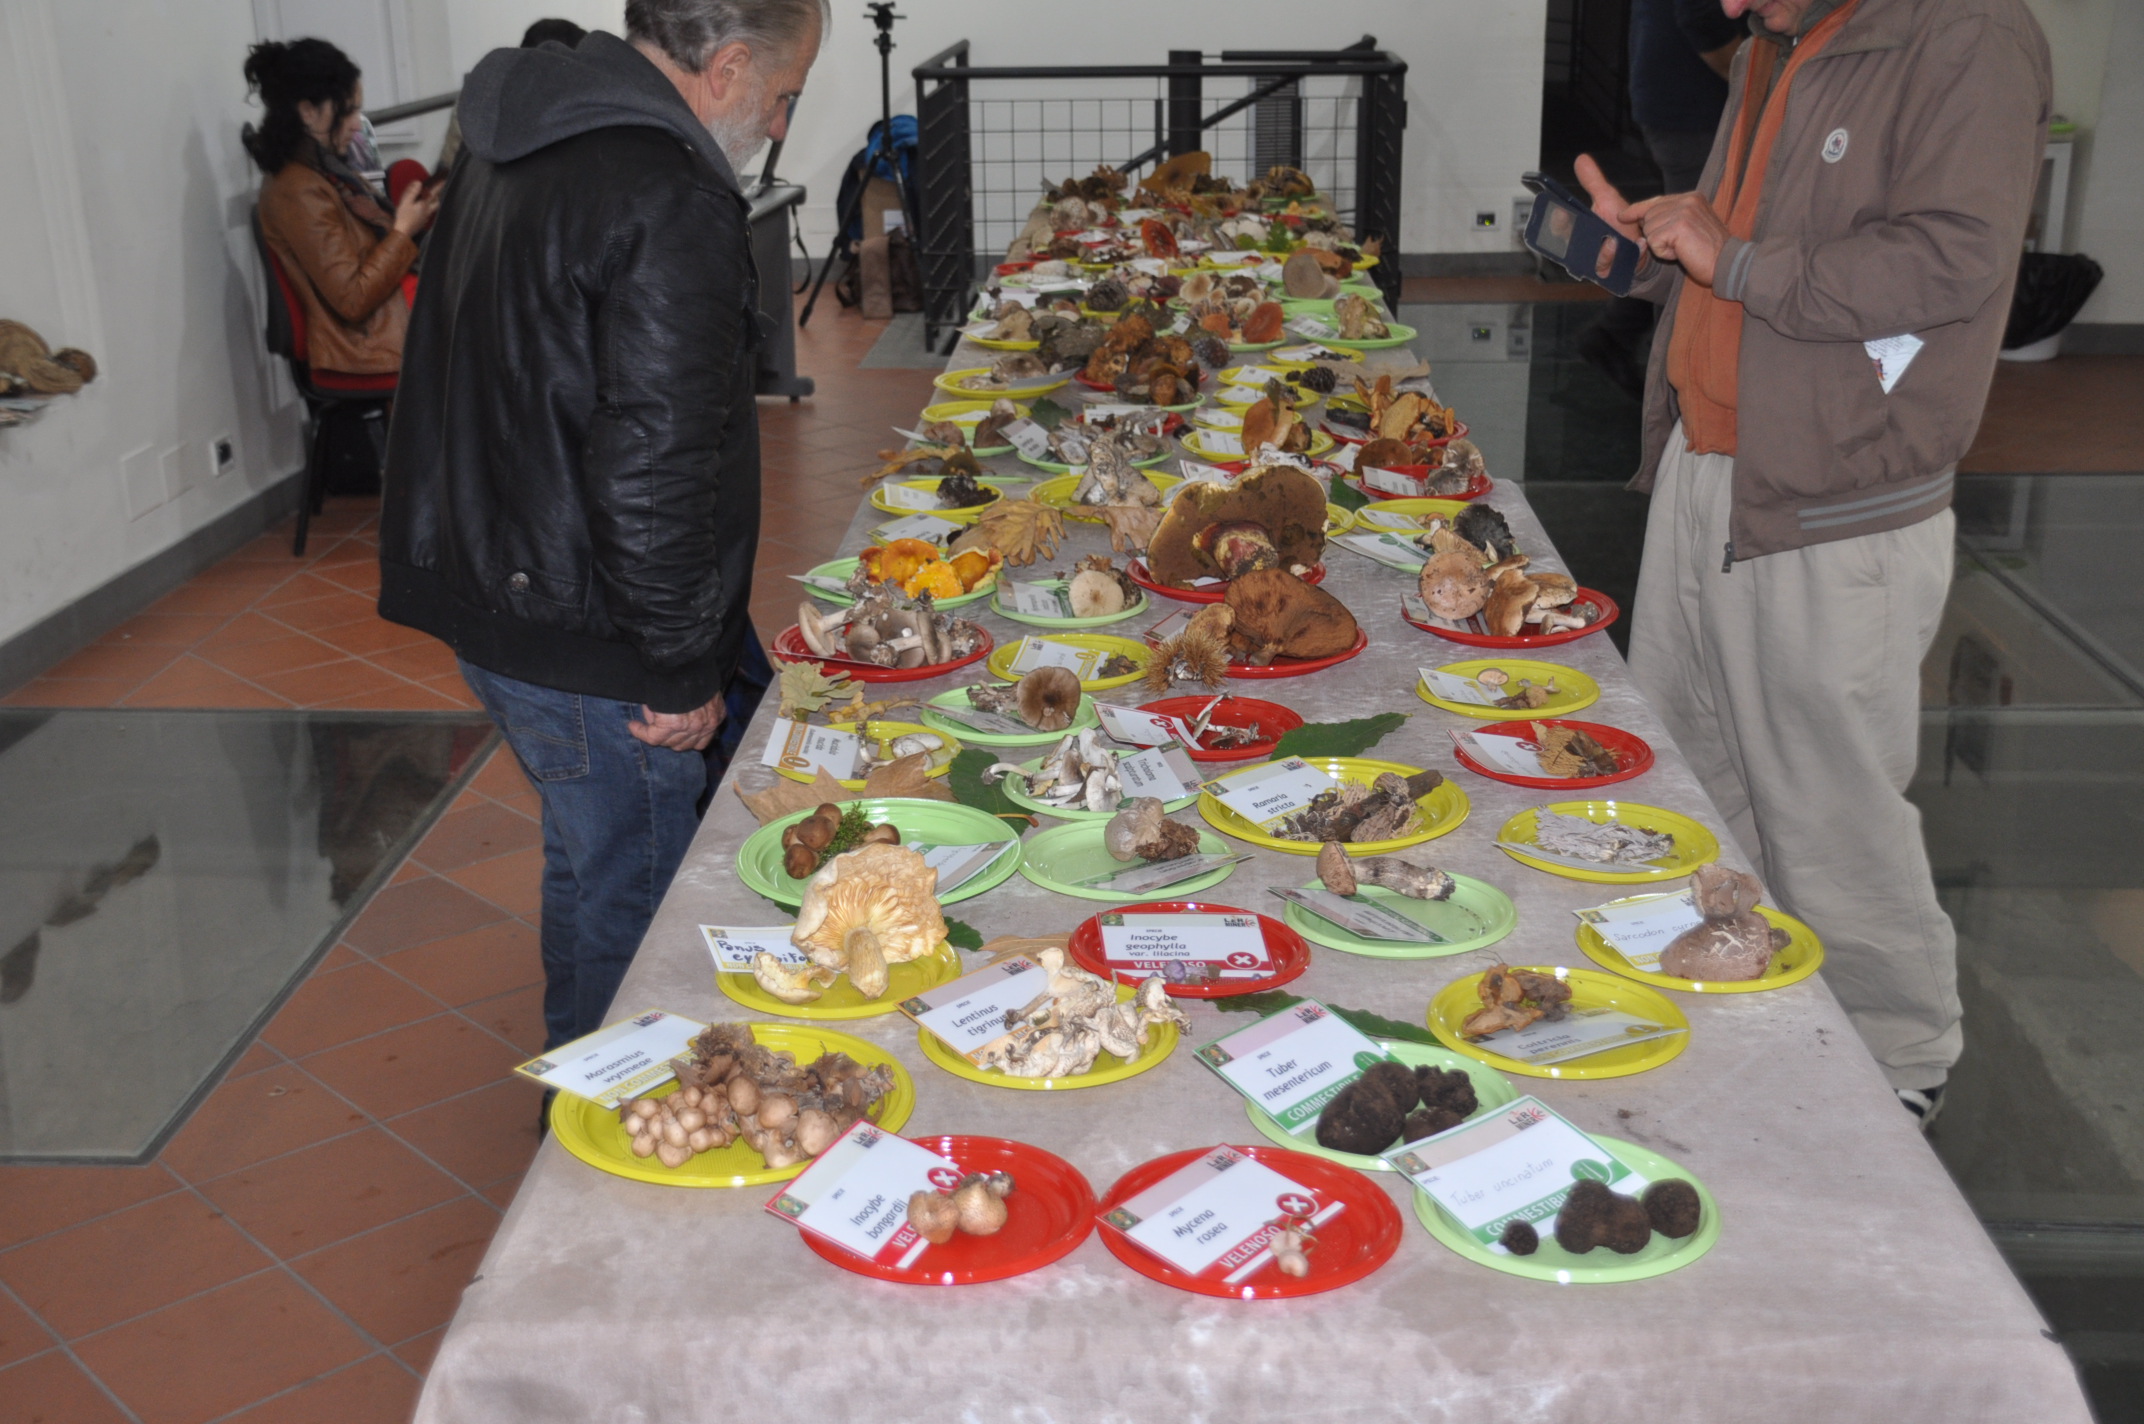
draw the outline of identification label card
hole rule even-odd
[[[1181,718],[1148,712],[1115,704],[1096,702],[1095,707],[1105,732],[1114,740],[1141,747],[1159,746],[1170,741],[1189,742],[1191,738],[1189,727]]]
[[[1635,968],[1649,972],[1657,972],[1662,951],[1681,933],[1703,922],[1690,891],[1634,897],[1574,912]]]
[[[1005,425],[1003,431],[1008,441],[1022,454],[1034,459],[1047,458],[1050,452],[1047,431],[1030,419],[1021,417]]]
[[[789,575],[790,578],[812,588],[838,593],[847,593],[847,586],[844,580],[821,575]]]
[[[1316,316],[1304,315],[1289,319],[1284,324],[1287,330],[1314,341],[1329,340],[1338,334],[1337,328]]]
[[[1225,456],[1239,456],[1245,453],[1240,432],[1207,428],[1200,431],[1197,438],[1200,446],[1209,453]]]
[[[749,972],[755,955],[763,950],[785,964],[809,963],[809,956],[791,942],[792,926],[738,928],[701,925],[700,929],[718,972]]]
[[[1110,655],[1106,648],[1084,647],[1047,638],[1031,636],[1022,637],[1010,665],[1010,672],[1023,674],[1045,666],[1063,667],[1074,671],[1083,682],[1093,679],[1095,672]]]
[[[881,493],[885,503],[893,508],[922,511],[934,510],[940,507],[936,490],[919,488],[899,481],[888,481],[881,484]]]
[[[862,753],[859,733],[776,718],[761,759],[761,765],[794,771],[809,775],[822,767],[837,779],[854,778]]]
[[[1506,1030],[1473,1042],[1494,1054],[1532,1065],[1561,1063],[1633,1043],[1672,1036],[1686,1030],[1654,1023],[1609,1007],[1568,1005],[1560,1020],[1541,1020],[1517,1030]]]
[[[1179,609],[1149,628],[1142,636],[1149,644],[1156,645],[1182,633],[1188,625],[1192,612],[1187,609]]]
[[[1106,421],[1147,423],[1162,421],[1167,413],[1154,406],[1123,403],[1094,403],[1086,406],[1081,417],[1083,424],[1096,425]]]
[[[871,533],[875,541],[889,544],[897,539],[912,538],[941,545],[962,529],[962,525],[934,514],[919,513],[904,516],[875,527]]]
[[[1385,566],[1408,572],[1418,572],[1426,561],[1427,553],[1397,533],[1386,532],[1340,534],[1328,540]]]
[[[518,1066],[515,1073],[610,1108],[674,1077],[669,1060],[690,1053],[690,1042],[706,1025],[659,1010],[651,1010],[563,1045]]]
[[[929,705],[930,713],[976,730],[988,733],[1016,735],[1030,733],[1033,729],[1012,718],[966,705],[947,706],[934,703]]]
[[[1299,758],[1291,757],[1246,768],[1204,783],[1204,789],[1230,809],[1262,829],[1270,830],[1276,823],[1308,806],[1317,796],[1337,790],[1341,783],[1327,772]]]
[[[984,1048],[1007,1035],[1007,1014],[1016,1014],[1048,989],[1048,976],[1035,962],[1024,957],[1016,957],[960,977],[900,1003],[900,1010],[972,1062]]]
[[[1200,774],[1181,744],[1173,740],[1130,755],[1120,755],[1118,769],[1126,797],[1151,796],[1169,802],[1196,795],[1200,787]]]
[[[1263,384],[1253,386],[1239,383],[1230,385],[1219,392],[1215,398],[1219,401],[1227,404],[1247,406],[1265,398],[1266,390]]]
[[[853,1125],[765,1207],[768,1211],[854,1254],[884,1264],[907,1266],[929,1246],[906,1222],[909,1197],[918,1190],[951,1190],[962,1177],[959,1167],[950,1160],[864,1120]]]
[[[1338,361],[1347,359],[1340,353],[1314,341],[1307,344],[1279,348],[1269,355],[1272,360],[1291,363],[1300,362]],[[1304,333],[1315,336],[1320,333]]]
[[[1359,479],[1365,490],[1388,494],[1397,497],[1421,497],[1427,485],[1427,477],[1387,467],[1365,466],[1359,471]]]
[[[1069,598],[1062,582],[1031,582],[1014,580],[1002,583],[1007,604],[1011,611],[1037,617],[1059,618],[1072,616]]]
[[[1256,978],[1271,973],[1271,959],[1256,915],[1195,912],[1177,914],[1108,912],[1099,916],[1105,959],[1112,968],[1127,968],[1145,972],[1161,972],[1169,965],[1206,965],[1221,978]]]
[[[1322,888],[1269,887],[1274,894],[1343,929],[1362,937],[1408,944],[1437,944],[1446,942],[1443,936],[1373,901],[1338,895]]]
[[[1531,777],[1548,777],[1552,775],[1540,765],[1537,744],[1526,738],[1470,732],[1462,736],[1461,740],[1469,756],[1490,767],[1510,774]]]
[[[1874,363],[1882,392],[1888,395],[1904,374],[1925,343],[1922,338],[1910,333],[1864,342],[1864,349]]]
[[[1329,1101],[1370,1067],[1388,1056],[1382,1047],[1313,1000],[1303,1001],[1200,1048],[1197,1057],[1294,1135],[1312,1129]]]
[[[1167,861],[1154,862],[1093,877],[1079,883],[1086,887],[1104,890],[1116,895],[1135,896],[1201,876],[1211,871],[1249,859],[1247,854],[1217,854],[1201,853]]]
[[[1375,513],[1377,527],[1418,532],[1426,527],[1422,518],[1409,514],[1380,510]]]
[[[1231,1147],[1215,1148],[1100,1218],[1102,1222],[1177,1269],[1193,1275],[1214,1274],[1233,1284],[1271,1263],[1268,1244],[1287,1219],[1322,1224],[1345,1207]]]
[[[1500,1251],[1499,1236],[1510,1221],[1523,1219],[1545,1236],[1572,1188],[1582,1179],[1596,1179],[1627,1195],[1643,1189],[1647,1179],[1534,1097],[1526,1095],[1499,1110],[1386,1154],[1386,1159],[1430,1195],[1446,1213],[1478,1241]]]
[[[993,863],[1007,848],[1005,842],[977,845],[913,846],[923,857],[927,865],[939,872],[936,893],[941,897],[965,883]]]
[[[1190,460],[1181,460],[1178,465],[1185,483],[1210,483],[1224,486],[1230,484],[1234,477],[1229,471],[1214,465]]]
[[[1353,472],[1361,448],[1358,444],[1344,443],[1324,457],[1326,463],[1343,472]]]
[[[1494,706],[1497,699],[1491,692],[1472,678],[1433,669],[1418,669],[1422,682],[1433,695],[1448,701],[1480,706]]]

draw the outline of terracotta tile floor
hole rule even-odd
[[[536,799],[509,756],[494,756],[153,1165],[129,1168],[0,1168],[0,1424],[192,1424],[231,1419],[254,1424],[369,1424],[406,1419],[440,1334],[536,1149],[535,1092],[508,1069],[541,1046]],[[264,536],[4,700],[11,705],[452,709],[475,706],[441,645],[373,615],[377,552],[370,504],[339,500],[317,521],[306,558],[292,559],[286,529]],[[753,617],[765,637],[793,621],[799,594],[786,577],[830,556],[856,505],[859,477],[931,393],[926,372],[855,369],[881,328],[826,305],[799,338],[799,368],[820,382],[813,400],[761,402],[765,513]],[[2144,434],[2134,401],[2136,358],[2072,358],[2047,367],[2003,367],[1972,469],[2144,468]],[[1573,300],[1581,290],[1516,279],[1409,279],[1409,300]]]
[[[537,799],[509,755],[495,754],[154,1163],[140,1168],[0,1168],[0,1424],[206,1424],[372,1424],[406,1420],[438,1340],[537,1147],[536,1091],[509,1070],[542,1047],[537,917],[541,857]],[[475,707],[442,644],[376,618],[376,514],[371,502],[337,500],[315,522],[306,558],[292,559],[287,528],[262,537],[1,702],[39,706],[457,709]],[[820,382],[815,399],[760,403],[766,508],[754,618],[767,637],[794,620],[797,587],[785,578],[833,555],[876,451],[932,397],[927,373],[854,369],[881,329],[827,303],[799,338],[799,368]]]

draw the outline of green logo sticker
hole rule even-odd
[[[1578,1180],[1592,1180],[1606,1183],[1614,1180],[1611,1168],[1605,1163],[1590,1159],[1582,1159],[1572,1164],[1571,1169],[1572,1176]]]
[[[1382,1056],[1366,1051],[1357,1051],[1353,1057],[1354,1064],[1358,1070],[1366,1071],[1383,1060]]]

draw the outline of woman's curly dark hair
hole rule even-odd
[[[275,174],[301,152],[308,135],[297,106],[302,102],[333,104],[336,126],[352,111],[360,68],[333,43],[315,37],[286,42],[264,41],[250,48],[243,70],[250,91],[259,94],[265,112],[258,128],[248,125],[241,135],[245,148],[264,173]]]

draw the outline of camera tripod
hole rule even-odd
[[[839,214],[833,244],[813,283],[810,295],[796,322],[800,327],[807,324],[837,258],[856,259],[853,252],[844,253],[844,240],[849,226],[859,218],[863,197],[881,160],[889,166],[898,190],[903,215],[912,240],[919,234],[916,225],[919,208],[915,195],[894,151],[892,132],[890,57],[895,46],[891,31],[895,22],[906,17],[896,14],[894,0],[875,0],[865,6],[878,32],[874,43],[880,54],[882,109],[876,153],[866,161],[864,176]]]

